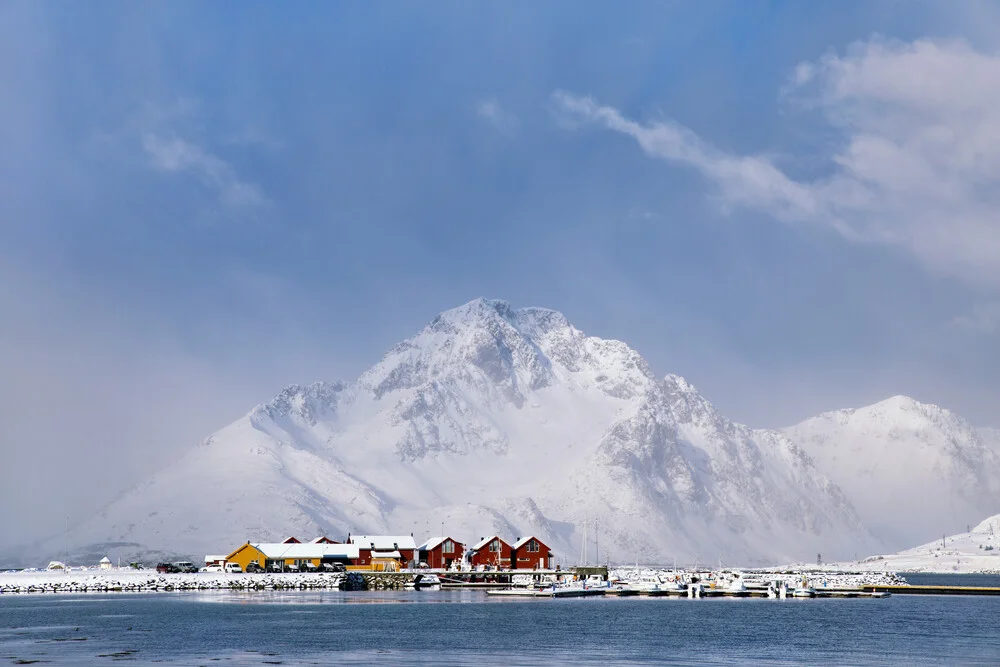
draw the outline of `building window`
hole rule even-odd
[[[443,553],[447,553],[449,554],[454,553],[455,549],[454,548],[454,542],[449,539],[444,541],[443,546]]]
[[[490,544],[490,551],[495,553],[501,551],[500,545],[500,541],[498,540],[493,540]]]
[[[531,553],[537,553],[539,550],[539,543],[533,539],[528,542],[527,547],[527,551]]]

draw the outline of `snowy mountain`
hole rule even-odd
[[[806,451],[814,461],[847,495],[868,527],[895,549],[924,542],[938,536],[963,530],[983,516],[1000,510],[1000,457],[996,448],[986,441],[991,429],[976,430],[951,411],[902,396],[897,396],[867,407],[825,413],[785,430],[786,434]]]
[[[873,552],[881,547],[866,530],[845,494],[815,467],[806,452],[787,433],[754,429],[728,421],[682,377],[655,377],[642,357],[624,343],[585,336],[556,311],[534,308],[515,310],[504,302],[479,299],[441,314],[416,335],[398,345],[353,383],[292,386],[189,451],[182,459],[131,490],[70,534],[72,544],[121,553],[170,552],[195,556],[227,550],[248,540],[273,540],[285,535],[342,537],[348,533],[448,534],[470,542],[493,532],[513,538],[532,533],[548,538],[563,563],[578,562],[585,532],[593,560],[599,535],[601,559],[759,563]]]

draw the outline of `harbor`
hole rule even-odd
[[[417,595],[426,590],[462,590],[482,592],[484,599],[594,597],[625,598],[675,598],[702,599],[723,598],[820,599],[827,598],[876,599],[899,595],[952,596],[1000,596],[1000,586],[913,584],[895,573],[824,573],[740,570],[708,571],[631,568],[580,567],[567,569],[522,571],[418,569],[390,572],[366,571],[297,573],[240,573],[208,572],[160,574],[154,570],[116,569],[78,569],[0,572],[0,595],[58,594],[63,593],[133,593],[203,591],[231,591],[251,593],[262,591],[412,591]]]

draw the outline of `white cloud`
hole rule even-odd
[[[146,131],[142,136],[143,147],[150,159],[152,165],[159,170],[170,172],[188,172],[195,176],[207,186],[217,190],[222,203],[232,206],[254,206],[264,203],[265,198],[255,185],[241,181],[230,164],[196,145],[174,136],[166,137]]]
[[[553,94],[554,110],[561,125],[596,124],[632,137],[649,156],[692,167],[718,187],[725,203],[757,209],[786,222],[827,224],[852,241],[881,244],[903,249],[931,269],[991,288],[1000,286],[1000,56],[975,51],[964,42],[923,40],[907,43],[876,39],[852,46],[844,55],[831,54],[814,63],[798,64],[782,95],[796,106],[820,111],[825,122],[842,136],[837,149],[827,157],[830,174],[814,180],[796,180],[765,157],[735,155],[715,148],[688,129],[668,119],[643,124],[591,99],[560,91]]]
[[[476,107],[476,112],[479,117],[487,121],[496,129],[502,133],[511,136],[516,134],[520,126],[520,119],[514,114],[505,110],[496,98],[491,98],[487,100],[481,100]]]

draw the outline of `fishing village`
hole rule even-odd
[[[157,563],[155,567],[134,563],[114,565],[106,556],[95,565],[71,565],[54,560],[46,567],[0,572],[0,594],[120,592],[341,590],[346,591],[433,591],[455,589],[481,590],[488,598],[641,597],[688,598],[883,598],[895,594],[965,595],[1000,595],[1000,589],[962,586],[912,586],[903,577],[891,572],[841,572],[824,569],[730,568],[581,565],[566,567],[555,565],[552,550],[538,536],[526,536],[509,541],[498,535],[483,537],[470,546],[450,536],[432,537],[418,545],[412,535],[348,535],[344,543],[322,536],[304,542],[292,536],[275,543],[243,543],[226,554],[207,554],[201,564],[183,561]]]

